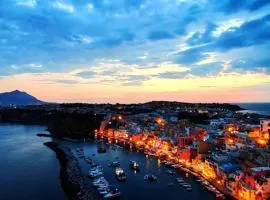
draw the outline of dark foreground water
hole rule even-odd
[[[53,199],[61,200],[66,199],[61,187],[59,178],[59,164],[54,152],[42,144],[52,139],[36,137],[36,133],[45,131],[45,127],[39,126],[7,125],[0,124],[0,153],[1,157],[0,162],[0,200],[44,200]],[[85,143],[81,142],[75,143],[59,141],[63,145],[70,147],[76,156],[75,148],[79,147],[84,149],[85,155],[90,157],[97,163],[103,165],[105,178],[112,184],[116,185],[122,191],[121,199],[127,200],[150,199],[174,200],[179,199],[185,199],[192,200],[203,199],[210,200],[215,199],[215,195],[202,189],[201,187],[190,174],[186,174],[185,172],[177,171],[177,175],[169,175],[166,173],[167,167],[160,165],[155,158],[147,157],[143,154],[135,151],[127,151],[118,148],[116,149],[111,146],[107,146],[107,152],[104,154],[97,154],[97,143],[93,141]],[[107,166],[108,162],[117,160],[120,161],[122,167],[125,171],[127,175],[127,182],[119,183],[115,177],[114,169]],[[177,184],[175,180],[176,176],[185,178],[187,182],[191,184],[193,188],[193,192],[188,192]],[[135,173],[129,169],[129,160],[135,160],[139,162],[141,167],[141,172]],[[157,183],[150,183],[143,180],[143,176],[147,173],[154,173],[158,178]],[[86,175],[89,170],[89,166],[83,159],[79,159],[81,167]],[[169,188],[168,184],[173,182],[175,185]],[[91,184],[91,178],[88,183]]]
[[[18,125],[0,124],[0,200],[45,200],[52,199],[62,200],[66,199],[60,184],[59,173],[59,163],[54,152],[42,144],[51,139],[37,137],[36,133],[45,131],[46,127],[38,126],[28,126]]]

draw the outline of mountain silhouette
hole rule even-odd
[[[43,102],[34,97],[27,93],[22,91],[16,90],[15,91],[0,93],[0,106],[18,105],[39,105],[43,104]]]

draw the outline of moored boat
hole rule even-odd
[[[130,164],[129,165],[131,169],[138,171],[140,170],[140,166],[139,163],[138,163],[135,161],[130,161]]]
[[[157,181],[157,177],[155,175],[151,174],[148,174],[144,176],[144,180],[147,180],[151,182]]]
[[[126,179],[126,175],[123,169],[119,167],[117,167],[115,171],[116,176],[119,181],[125,181]]]
[[[117,188],[114,188],[112,189],[106,194],[104,196],[105,199],[113,199],[119,197],[120,197],[121,193],[120,192]]]

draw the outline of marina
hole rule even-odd
[[[176,199],[180,196],[191,199],[196,199],[202,196],[206,199],[217,199],[217,193],[213,190],[207,190],[198,180],[193,174],[186,170],[184,171],[180,168],[169,162],[162,162],[152,156],[145,155],[141,152],[131,149],[126,149],[115,144],[107,143],[105,147],[107,152],[95,154],[101,142],[97,140],[95,141],[90,140],[85,143],[71,143],[63,142],[63,145],[67,145],[76,152],[80,148],[79,152],[77,154],[80,165],[82,169],[83,173],[87,174],[91,173],[87,181],[89,185],[95,187],[96,192],[99,193],[100,198],[109,198],[104,196],[110,193],[114,188],[115,196],[111,198],[120,196],[123,199],[127,199],[150,198],[160,199],[165,198]],[[119,179],[117,174],[124,172],[125,176],[124,181]],[[135,162],[139,167],[140,171],[132,169]],[[139,191],[134,194],[134,188]],[[80,157],[83,153],[84,158]]]

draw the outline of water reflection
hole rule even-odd
[[[121,149],[114,144],[109,144],[107,150],[106,154],[99,154],[92,158],[95,162],[102,165],[104,169],[104,177],[108,180],[110,184],[116,185],[122,192],[121,199],[126,200],[149,199],[166,199],[175,200],[180,198],[183,199],[195,200],[200,199],[205,199],[210,200],[215,199],[213,193],[210,193],[201,189],[200,184],[195,183],[191,174],[186,177],[186,173],[182,171],[169,168],[162,164],[161,160],[145,155],[141,152],[135,151],[130,151],[128,147],[128,149]],[[116,157],[120,164],[121,168],[124,170],[127,176],[127,182],[123,183],[119,183],[115,177],[114,168],[108,167],[108,163],[115,160]],[[192,185],[192,192],[189,192],[176,183],[176,176],[184,178],[188,183]],[[86,153],[86,155],[91,155],[98,144],[91,142],[83,146]],[[155,184],[150,184],[144,180],[143,176],[149,173],[153,174],[157,176],[158,180]],[[140,171],[135,171],[130,169],[130,160],[137,161],[140,165]],[[89,170],[89,166],[82,163],[82,167],[85,171],[86,174]],[[167,173],[168,169],[170,169],[177,172],[177,176],[176,175],[171,175]],[[74,150],[77,147],[82,147],[81,144],[68,144],[66,145],[74,146]],[[168,185],[172,185],[173,182],[175,187],[168,187]],[[89,179],[89,185],[91,182]]]
[[[158,168],[160,168],[161,164],[161,163],[160,159],[157,160]]]

